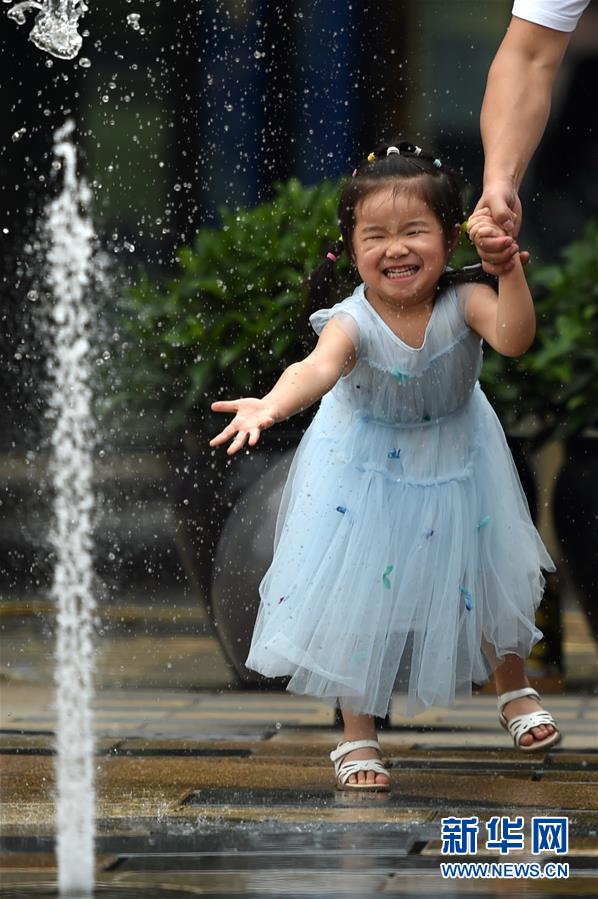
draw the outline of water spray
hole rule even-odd
[[[79,18],[89,9],[84,0],[27,0],[18,3],[9,10],[7,15],[21,26],[26,23],[26,11],[37,10],[33,27],[29,39],[40,49],[62,59],[74,59],[82,47],[82,38],[78,31]]]

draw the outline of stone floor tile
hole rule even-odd
[[[324,896],[331,892],[338,892],[348,896],[368,897],[379,891],[386,880],[386,874],[371,874],[358,871],[336,872],[312,872],[304,868],[298,871],[232,872],[169,872],[167,876],[159,873],[145,874],[136,872],[116,874],[108,878],[105,874],[100,881],[122,886],[152,889],[155,885],[179,887],[201,887],[202,892],[229,896],[235,893],[245,894],[254,892],[264,896],[283,896],[296,891],[299,886],[303,895]]]
[[[484,897],[516,896],[528,899],[540,899],[544,896],[567,897],[577,897],[577,899],[590,899],[595,896],[595,884],[587,877],[571,877],[566,880],[493,880],[444,880],[437,874],[428,873],[424,874],[415,870],[410,874],[395,874],[388,878],[380,890],[382,894],[399,895],[413,899],[422,896],[437,898],[445,896],[454,899],[461,896]]]

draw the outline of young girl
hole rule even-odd
[[[332,752],[338,789],[390,790],[389,776],[380,759],[373,716],[386,717],[394,688],[408,686],[401,711],[410,716],[433,704],[446,707],[494,674],[499,700],[499,719],[521,751],[535,751],[556,743],[561,735],[526,678],[524,662],[541,635],[533,621],[545,583],[540,569],[555,570],[533,524],[501,426],[479,385],[483,338],[500,353],[515,357],[527,351],[535,334],[534,309],[518,255],[513,270],[499,278],[498,296],[487,283],[464,283],[445,268],[459,238],[462,205],[457,179],[443,163],[410,144],[381,145],[360,164],[343,190],[338,207],[342,238],[327,254],[323,269],[310,279],[315,293],[344,246],[362,281],[352,296],[309,317],[319,343],[303,361],[290,365],[266,397],[214,402],[211,409],[236,416],[209,444],[216,447],[233,438],[227,453],[257,444],[261,431],[322,400],[296,452],[283,493],[277,523],[273,561],[260,586],[261,602],[246,666],[267,676],[292,675],[287,690],[312,695],[342,709],[345,740]],[[492,222],[481,211],[470,225],[478,234],[492,234]]]

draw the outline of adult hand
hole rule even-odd
[[[475,214],[482,208],[488,209],[491,217],[498,226],[513,237],[517,238],[521,225],[522,208],[516,189],[511,181],[495,180],[487,183],[473,213]]]
[[[248,397],[227,401],[217,401],[211,404],[212,411],[226,413],[236,413],[234,419],[215,437],[209,442],[209,446],[218,446],[224,443],[232,437],[234,437],[227,451],[227,455],[233,455],[244,446],[249,437],[249,446],[254,446],[258,441],[262,430],[272,426],[277,420],[275,410],[262,399]]]
[[[491,274],[499,276],[513,269],[515,255],[519,253],[522,264],[527,264],[530,254],[526,251],[520,252],[516,239],[521,226],[522,209],[518,195],[512,185],[505,184],[501,185],[494,184],[487,187],[469,219],[468,226],[468,235],[475,245],[485,271]],[[489,217],[496,227],[493,232],[486,227],[482,230],[479,226],[482,222],[486,225]]]

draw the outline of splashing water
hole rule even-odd
[[[54,524],[51,539],[55,560],[52,595],[57,611],[56,662],[57,751],[56,764],[57,799],[56,812],[56,846],[60,895],[67,896],[90,894],[94,880],[95,791],[93,759],[94,747],[92,711],[93,681],[93,614],[95,608],[92,561],[93,459],[94,427],[93,423],[90,354],[91,308],[87,299],[94,230],[85,212],[91,196],[86,184],[76,179],[76,148],[68,139],[75,126],[70,120],[55,135],[54,154],[63,167],[63,186],[61,194],[46,207],[45,234],[48,244],[46,280],[50,295],[50,339],[49,370],[51,379],[50,412],[53,421],[51,471],[54,499]]]
[[[26,24],[26,10],[38,10],[29,39],[40,49],[62,59],[72,59],[76,57],[82,45],[82,38],[78,31],[78,21],[88,8],[83,0],[35,0],[26,0],[17,4],[8,11],[7,15],[20,25]]]

